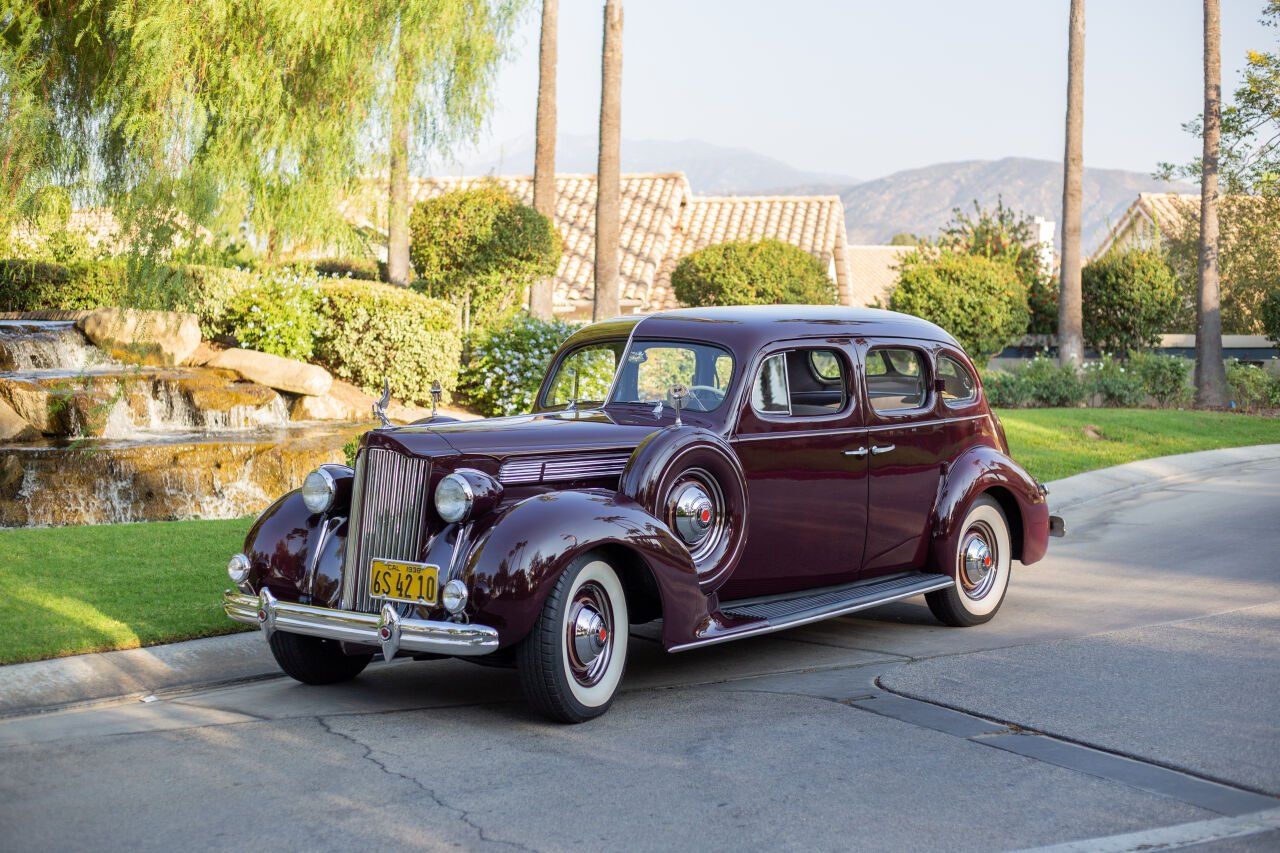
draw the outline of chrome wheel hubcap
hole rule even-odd
[[[964,593],[972,599],[980,599],[990,592],[996,580],[999,555],[996,549],[994,533],[985,522],[978,522],[967,531],[960,545],[959,560],[959,576]]]
[[[612,608],[604,589],[594,582],[588,582],[578,589],[571,604],[567,627],[566,648],[570,671],[576,681],[583,686],[592,686],[599,682],[608,668],[613,646],[613,617]]]

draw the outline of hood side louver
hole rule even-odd
[[[575,481],[584,479],[613,478],[621,475],[631,455],[631,451],[618,452],[513,458],[501,465],[499,479],[504,485]]]

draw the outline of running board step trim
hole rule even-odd
[[[721,605],[721,611],[725,616],[761,620],[716,635],[671,647],[670,653],[783,630],[889,603],[951,586],[955,581],[948,575],[920,573],[910,573],[878,581],[840,586],[802,594],[726,602]]]

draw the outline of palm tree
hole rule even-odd
[[[618,273],[620,244],[620,113],[623,14],[621,0],[606,0],[604,11],[604,31],[602,57],[602,82],[597,179],[595,286],[593,319],[600,320],[617,316],[621,310]]]
[[[1058,331],[1059,360],[1061,364],[1079,368],[1083,361],[1082,304],[1081,287],[1081,224],[1083,160],[1082,149],[1083,130],[1084,40],[1085,35],[1084,0],[1070,0],[1066,132],[1064,162],[1063,212],[1063,232]]]
[[[534,207],[542,215],[553,221],[556,203],[555,156],[557,112],[556,95],[557,36],[558,0],[543,0],[540,45],[533,193]],[[553,319],[553,280],[546,279],[535,282],[530,289],[529,309],[532,316],[545,320]]]
[[[410,99],[403,78],[406,70],[404,62],[398,61],[396,65],[396,84],[390,112],[390,128],[387,277],[391,284],[406,287],[410,284],[410,250],[408,180],[409,175]]]
[[[1221,123],[1220,18],[1219,0],[1204,0],[1204,101],[1199,260],[1199,282],[1197,312],[1196,357],[1196,404],[1207,407],[1225,405],[1227,394],[1225,370],[1222,351],[1219,272],[1219,223],[1218,200],[1219,154]]]

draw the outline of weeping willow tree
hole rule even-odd
[[[341,202],[357,178],[389,162],[404,200],[409,160],[476,134],[489,106],[488,91],[520,1],[510,0],[206,0],[197,4],[182,0],[0,0],[0,114],[5,120],[0,136],[7,210],[15,210],[49,184],[89,188],[85,196],[114,208],[134,253],[145,258],[202,260],[249,241],[273,260],[318,244],[333,246],[355,238],[342,216]]]

